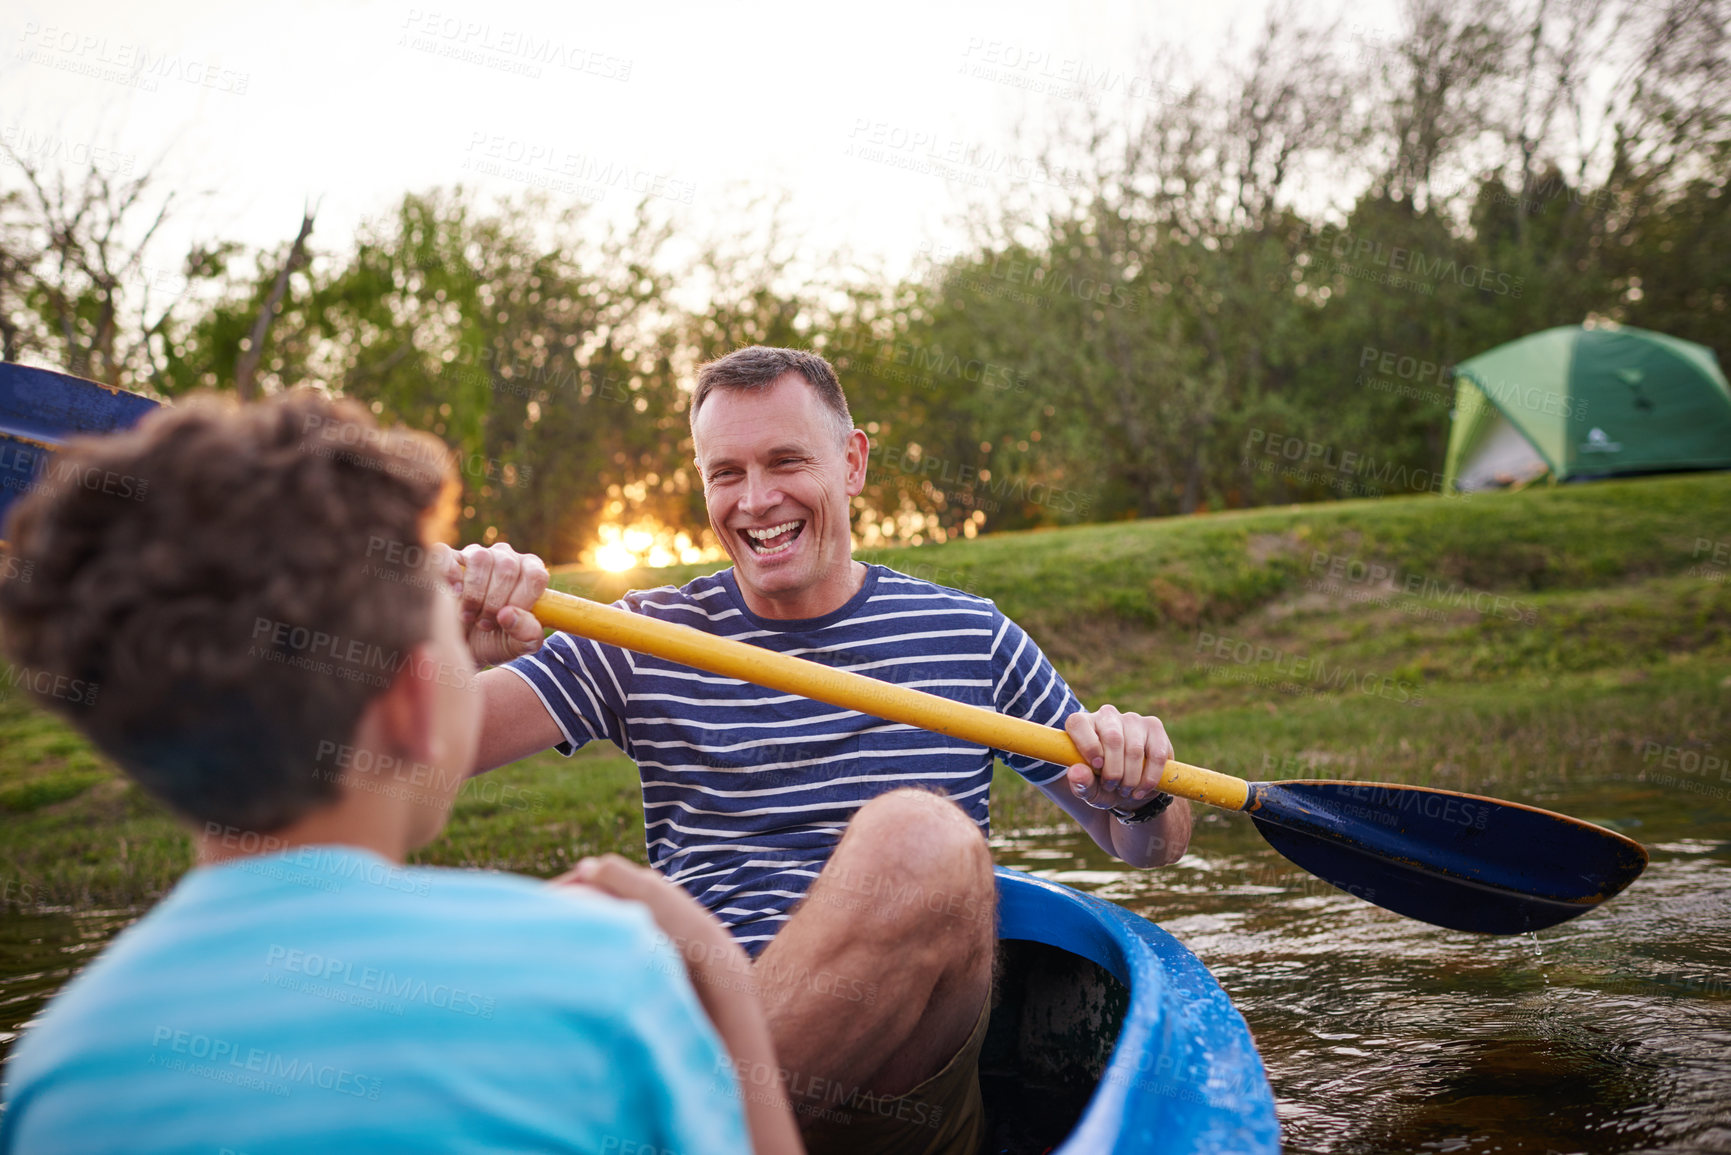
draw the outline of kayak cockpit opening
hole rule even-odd
[[[1108,972],[1090,960],[1057,947],[1031,941],[1008,939],[1001,941],[988,1032],[981,1055],[980,1076],[987,1117],[988,1151],[996,1155],[1040,1155],[1062,1144],[1082,1116],[1108,1064],[1129,1005],[1129,990]]]

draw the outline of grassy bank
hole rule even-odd
[[[1330,776],[1432,783],[1538,801],[1562,775],[1640,776],[1655,747],[1703,750],[1731,729],[1731,474],[1651,479],[1455,499],[1405,497],[998,536],[867,556],[918,576],[993,598],[1041,642],[1085,701],[1160,713],[1185,758],[1251,777]],[[146,901],[163,893],[189,864],[187,841],[158,808],[116,774],[77,736],[9,691],[0,696],[0,887],[8,905],[103,905]],[[447,832],[422,860],[552,874],[580,855],[606,849],[643,856],[636,770],[610,747],[567,760],[549,752],[469,785]],[[683,582],[698,569],[629,574],[561,573],[561,586],[609,599],[628,587]],[[994,820],[1001,828],[1049,821],[1046,803],[1009,780],[995,793]],[[1700,805],[1731,808],[1731,786],[1710,782]]]

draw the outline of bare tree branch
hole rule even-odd
[[[290,277],[305,259],[306,242],[312,230],[316,211],[310,207],[304,211],[301,226],[277,274],[271,289],[250,330],[248,341],[237,362],[235,374],[235,389],[242,401],[256,398],[256,374],[262,358],[266,337],[286,295]]]

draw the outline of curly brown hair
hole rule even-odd
[[[425,544],[449,535],[458,487],[450,451],[430,434],[380,429],[364,407],[299,389],[251,406],[209,394],[154,412],[125,434],[73,440],[58,453],[53,480],[17,504],[9,524],[11,549],[30,579],[0,581],[0,641],[13,661],[50,677],[25,680],[34,690],[67,679],[93,688],[76,696],[35,692],[42,704],[67,716],[146,789],[187,819],[269,833],[335,797],[338,776],[315,771],[319,750],[350,739],[365,706],[388,682],[408,651],[431,636],[434,586],[424,563]],[[87,476],[131,478],[133,486],[78,484]]]

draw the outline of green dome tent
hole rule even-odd
[[[1731,390],[1712,349],[1656,332],[1608,325],[1555,327],[1505,344],[1456,365],[1457,387],[1453,425],[1445,463],[1444,492],[1472,491],[1528,482],[1548,475],[1552,481],[1696,469],[1731,468]]]

